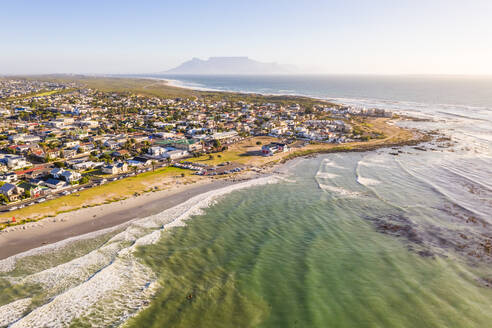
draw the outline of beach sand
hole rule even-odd
[[[248,179],[256,178],[260,175],[281,171],[285,169],[285,162],[290,161],[294,158],[326,152],[330,152],[336,146],[331,145],[311,145],[304,147],[306,151],[283,153],[288,155],[283,159],[278,153],[278,161],[260,164],[254,171],[246,171],[229,178],[215,179],[202,179],[192,184],[186,185],[177,183],[170,188],[165,190],[146,193],[142,195],[111,203],[94,207],[85,208],[57,215],[53,218],[47,218],[36,222],[10,227],[0,232],[0,260],[36,248],[74,237],[97,231],[106,230],[113,227],[121,226],[135,219],[141,218],[156,214],[181,203],[194,196]],[[384,141],[390,142],[390,145],[403,145],[409,142],[413,144],[423,141],[422,136],[416,136],[412,132],[404,130],[405,134],[402,138],[399,133],[403,130],[396,127],[389,127],[383,131],[390,136],[385,139],[375,140],[373,144],[363,143],[355,143],[350,150],[355,151],[362,150],[366,151],[389,146]],[[382,129],[385,121],[380,121],[378,127]]]
[[[60,214],[53,218],[46,218],[37,222],[12,227],[0,232],[0,259],[4,259],[17,254],[39,247],[77,236],[114,227],[122,227],[135,219],[141,218],[156,214],[181,203],[196,195],[237,183],[241,180],[221,179],[202,180],[196,183],[188,185],[177,185],[169,189],[148,193],[116,202]]]

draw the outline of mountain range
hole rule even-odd
[[[158,73],[161,74],[179,74],[202,75],[243,75],[276,74],[292,74],[299,71],[296,67],[289,65],[283,65],[275,63],[266,63],[253,60],[247,57],[211,57],[206,60],[204,60],[197,58],[193,58],[172,69]]]

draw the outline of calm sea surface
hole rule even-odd
[[[393,148],[363,153],[330,154],[291,162],[270,181],[225,193],[209,204],[207,196],[135,224],[122,233],[112,232],[42,253],[0,263],[0,326],[14,322],[13,327],[33,327],[54,324],[78,326],[117,326],[125,322],[131,327],[490,327],[492,322],[492,155],[492,79],[483,78],[405,77],[241,77],[165,76],[178,84],[195,88],[280,94],[300,94],[335,100],[341,103],[388,108],[430,120],[401,123],[409,127],[441,131],[452,139],[425,144],[426,151],[404,146],[397,157]],[[162,226],[183,215],[192,215],[186,225],[160,231]]]

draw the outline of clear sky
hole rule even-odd
[[[266,0],[190,1],[183,0],[161,1],[90,0],[78,1],[0,0],[0,74],[57,73],[146,73],[166,70],[192,57],[207,58],[211,56],[245,56],[262,61],[292,64],[321,73],[350,74],[492,74],[492,0],[322,0],[286,1]]]

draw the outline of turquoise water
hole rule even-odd
[[[18,259],[13,267],[0,274],[0,323],[11,323],[13,327],[41,327],[46,326],[97,327],[118,326],[126,322],[129,327],[488,327],[492,319],[492,289],[486,285],[491,281],[491,255],[482,245],[490,233],[489,221],[480,213],[489,211],[490,191],[483,180],[473,181],[474,172],[468,169],[467,176],[443,174],[438,168],[450,168],[460,156],[468,156],[450,150],[438,154],[403,147],[399,156],[390,155],[395,150],[382,150],[366,153],[331,154],[292,162],[272,179],[277,183],[256,185],[215,196],[216,203],[209,204],[207,195],[192,199],[181,207],[136,222],[122,233],[99,237],[93,242],[80,242],[77,256],[68,256],[72,243],[47,252]],[[161,230],[163,226],[187,213],[193,214],[184,226]],[[17,311],[13,322],[5,314]],[[205,209],[203,213],[196,212],[195,205]],[[458,194],[460,202],[454,201]]]
[[[181,228],[171,232],[156,244],[140,249],[139,255],[158,275],[162,287],[149,307],[130,323],[134,327],[487,327],[491,321],[492,290],[482,287],[477,280],[488,270],[470,267],[468,260],[455,253],[433,245],[432,240],[419,233],[419,241],[378,232],[369,217],[383,218],[402,214],[415,223],[416,231],[425,223],[426,217],[387,202],[356,181],[357,176],[350,166],[368,159],[358,154],[343,157],[333,156],[304,161],[290,171],[287,181],[233,193]],[[422,197],[429,206],[440,206],[440,197],[422,187]],[[432,252],[434,256],[420,255],[422,250]],[[334,176],[337,171],[347,171],[345,175]]]
[[[419,149],[406,147],[363,153],[332,154],[297,160],[274,176],[274,185],[267,179],[248,182],[240,187],[200,195],[177,207],[135,222],[123,231],[88,238],[0,262],[0,326],[23,327],[67,326],[78,327],[106,327],[127,324],[132,327],[490,327],[492,320],[492,155],[492,102],[489,79],[424,79],[331,77],[327,78],[217,77],[195,77],[181,82],[208,88],[273,93],[309,94],[325,98],[338,95],[341,102],[361,106],[389,108],[428,119],[420,122],[406,121],[397,123],[412,128],[441,131],[447,138],[425,144]]]

